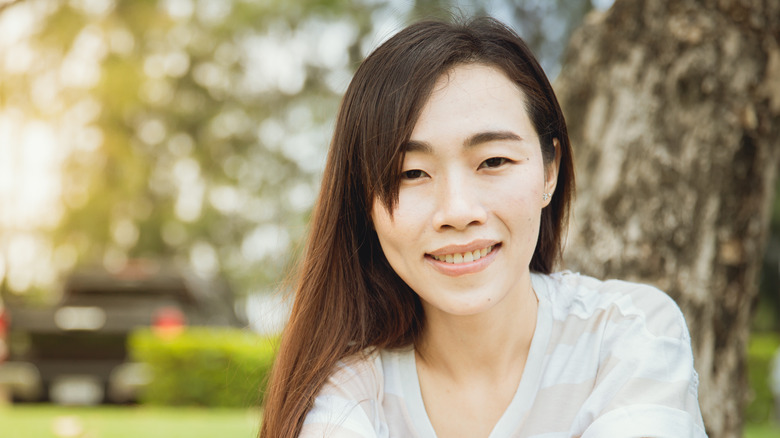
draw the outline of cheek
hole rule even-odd
[[[380,202],[375,201],[372,211],[371,218],[380,243],[384,244],[385,241],[392,228],[392,221],[388,212]]]
[[[372,211],[372,215],[377,232],[382,232],[388,240],[399,235],[402,236],[420,229],[424,224],[424,218],[430,214],[425,207],[433,204],[432,200],[420,191],[408,190],[400,190],[398,202],[392,212],[392,217],[383,204],[376,202]]]
[[[403,218],[398,208],[395,209],[392,217],[382,204],[377,203],[373,209],[372,214],[372,218],[379,242],[386,257],[392,264],[397,255],[403,250],[405,231]]]
[[[489,204],[491,210],[498,212],[503,215],[511,215],[524,221],[534,217],[538,213],[540,213],[543,206],[541,192],[537,191],[536,187],[530,187],[526,184],[507,184],[497,189],[495,187],[489,196],[483,197]]]
[[[543,204],[541,196],[541,192],[537,193],[536,187],[525,190],[508,190],[502,189],[491,198],[491,209],[496,215],[514,234],[518,234],[521,240],[529,244],[535,244],[539,231]]]
[[[408,284],[409,280],[408,271],[406,260],[410,259],[409,250],[409,239],[399,219],[399,211],[396,209],[392,218],[386,212],[382,206],[380,212],[374,212],[373,217],[374,225],[381,248],[382,252],[393,271],[405,282]]]

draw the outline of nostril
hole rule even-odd
[[[487,220],[487,212],[480,206],[472,206],[468,208],[459,208],[439,209],[433,216],[433,225],[435,229],[440,230],[450,229],[461,230],[471,226],[483,225]]]
[[[486,222],[487,214],[483,204],[483,198],[485,193],[478,189],[478,185],[470,178],[469,174],[455,171],[456,173],[448,174],[446,178],[439,180],[436,189],[434,203],[433,227],[438,230],[452,229],[461,230],[473,225],[478,225]]]

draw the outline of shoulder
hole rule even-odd
[[[339,361],[320,392],[318,396],[326,396],[333,395],[350,398],[356,401],[361,401],[380,398],[383,384],[382,358],[378,350],[368,350],[357,354],[350,356]]]
[[[553,348],[571,361],[564,353],[577,351],[579,371],[590,363],[589,395],[583,405],[575,427],[581,432],[587,430],[582,436],[622,436],[632,430],[632,436],[705,436],[698,404],[698,377],[695,371],[688,329],[682,313],[677,305],[667,294],[652,286],[619,280],[602,281],[583,275],[568,273],[558,273],[542,277],[553,312]],[[681,427],[692,431],[677,435]]]
[[[315,398],[313,405],[306,417],[301,437],[315,437],[322,436],[327,432],[328,436],[346,437],[350,436],[382,436],[379,432],[386,428],[381,410],[383,391],[382,360],[379,352],[373,349],[340,360]]]
[[[608,326],[616,327],[635,326],[646,330],[648,335],[682,340],[689,343],[690,339],[684,317],[675,301],[664,292],[650,285],[619,280],[600,280],[584,275],[567,272],[559,272],[544,277],[555,318],[561,320],[573,317],[582,320],[600,319]]]

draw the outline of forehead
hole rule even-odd
[[[520,91],[520,88],[513,83],[502,69],[494,65],[477,62],[470,62],[457,64],[446,71],[437,79],[433,88],[432,93],[441,92],[449,85],[453,83],[459,83],[470,80],[479,80],[483,81],[488,85],[504,85],[513,87]]]
[[[527,114],[524,95],[520,88],[514,83],[498,68],[482,64],[463,64],[455,67],[438,78],[424,106],[412,132],[411,141],[438,142],[461,139],[472,136],[480,132],[497,131],[514,132],[521,137],[527,137],[535,133]]]

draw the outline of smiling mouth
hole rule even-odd
[[[457,253],[442,255],[431,255],[435,260],[451,264],[458,264],[476,261],[492,252],[497,245],[491,245],[487,247],[469,252]]]

